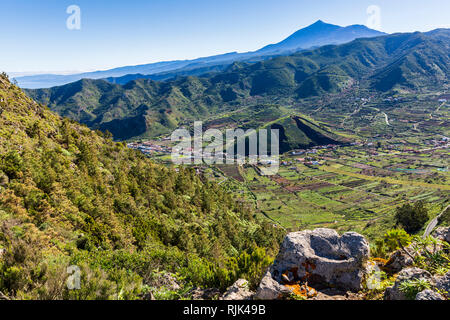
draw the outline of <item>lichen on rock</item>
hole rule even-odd
[[[364,265],[369,256],[369,245],[363,236],[354,232],[349,232],[340,236],[335,230],[321,228],[317,229],[290,233],[285,237],[275,261],[261,282],[256,295],[259,299],[276,299],[286,293],[285,289],[302,292],[301,286],[305,285],[314,287],[318,286],[339,288],[345,291],[359,291],[362,287],[365,270]]]

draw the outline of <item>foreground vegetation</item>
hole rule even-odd
[[[390,270],[388,266],[391,261],[388,258],[393,257],[393,253],[398,251],[402,254],[412,258],[412,263],[407,267],[415,267],[426,271],[435,276],[443,276],[450,271],[450,243],[437,239],[433,236],[423,237],[416,235],[411,235],[402,229],[392,229],[385,233],[383,237],[372,243],[371,250],[372,257],[370,262],[380,267],[370,274],[369,279],[377,279],[376,285],[367,285],[362,292],[365,299],[382,299],[386,288],[393,285],[397,277],[397,273]],[[400,289],[405,295],[407,299],[414,300],[417,294],[426,289],[432,289],[432,284],[428,280],[421,278],[416,279],[409,279],[401,283]],[[437,293],[441,294],[445,299],[450,299],[450,292],[437,290]]]
[[[189,168],[176,170],[155,164],[138,152],[128,149],[124,144],[112,142],[109,137],[93,131],[70,120],[61,118],[25,96],[19,88],[12,85],[3,74],[0,81],[0,293],[8,298],[42,299],[130,299],[141,298],[152,288],[155,272],[172,272],[183,285],[180,295],[185,297],[190,286],[209,286],[224,288],[243,275],[255,284],[276,252],[282,232],[269,223],[258,220],[244,202],[235,199],[217,184],[204,180]],[[73,265],[81,269],[81,290],[68,290],[65,282],[68,277],[67,267]]]

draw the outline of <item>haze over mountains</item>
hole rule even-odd
[[[272,44],[254,52],[241,53],[233,52],[220,55],[189,60],[168,61],[134,66],[126,66],[103,71],[99,71],[68,75],[45,74],[30,76],[16,77],[15,79],[21,88],[47,88],[77,81],[84,78],[95,79],[108,78],[108,81],[124,84],[131,80],[139,78],[150,78],[156,80],[165,80],[181,75],[200,75],[206,72],[223,70],[235,61],[241,61],[254,62],[268,59],[274,56],[291,54],[298,51],[330,44],[340,44],[351,41],[357,38],[379,36],[385,34],[361,25],[355,25],[344,27],[325,23],[320,20],[305,28],[299,30],[284,40],[276,44]]]
[[[92,80],[84,79],[74,83],[48,89],[26,90],[30,96],[60,114],[84,123],[90,127],[112,132],[115,139],[121,140],[139,137],[153,137],[171,132],[175,128],[193,121],[202,119],[244,106],[247,100],[263,97],[269,102],[275,102],[280,98],[287,98],[297,100],[327,94],[339,93],[353,86],[357,86],[378,92],[413,91],[418,92],[426,88],[436,88],[447,82],[450,71],[450,29],[439,29],[425,33],[410,33],[389,35],[372,38],[363,38],[341,45],[330,45],[254,63],[235,62],[222,72],[207,74],[199,78],[190,76],[162,82],[158,82],[147,79],[133,80],[124,85],[113,84],[104,80]]]

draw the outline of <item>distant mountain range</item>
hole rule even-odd
[[[385,33],[370,29],[363,25],[354,25],[343,27],[337,25],[329,24],[320,20],[315,23],[305,28],[299,30],[284,40],[278,43],[269,45],[257,51],[260,54],[284,54],[287,52],[293,53],[299,50],[317,47],[332,44],[341,44],[352,41],[358,38],[368,38],[383,35],[385,35]]]
[[[21,88],[47,88],[77,81],[84,78],[95,79],[106,79],[114,83],[124,84],[131,80],[142,78],[157,80],[165,80],[173,78],[179,75],[200,75],[206,72],[223,70],[233,62],[240,61],[255,62],[272,58],[278,55],[287,55],[298,51],[330,44],[340,44],[352,41],[357,38],[379,36],[385,34],[361,25],[355,25],[344,27],[325,23],[320,20],[305,28],[299,30],[284,40],[276,44],[272,44],[254,52],[240,53],[235,52],[190,60],[184,60],[161,62],[142,65],[121,67],[109,70],[91,72],[69,75],[63,75],[45,74],[30,76],[16,77],[15,79]]]
[[[196,120],[207,119],[212,116],[245,105],[248,99],[262,97],[275,103],[280,98],[300,99],[340,92],[355,85],[376,91],[385,92],[400,90],[415,92],[428,88],[438,88],[448,81],[450,70],[450,29],[439,29],[425,33],[404,33],[368,38],[361,38],[342,45],[329,45],[314,49],[254,63],[235,62],[221,72],[214,72],[198,77],[189,76],[161,82],[148,79],[137,79],[121,85],[102,80],[91,80],[85,79],[62,86],[47,89],[27,90],[28,95],[62,115],[84,123],[92,128],[111,131],[116,139],[121,140],[139,137],[152,137],[170,133],[173,129]]]

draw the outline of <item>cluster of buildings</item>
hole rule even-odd
[[[385,102],[396,102],[403,101],[403,99],[401,96],[400,98],[394,97],[389,97],[382,100]]]
[[[301,150],[303,149],[291,151],[290,154],[292,156],[300,156],[304,155],[304,157],[299,157],[295,158],[291,161],[282,161],[281,164],[283,166],[290,166],[294,163],[301,163],[308,166],[319,166],[323,164],[320,160],[321,158],[316,156],[314,157],[310,157],[307,155],[317,155],[320,150],[328,149],[329,150],[337,149],[340,145],[331,144],[327,144],[329,145],[315,146],[314,148]]]
[[[320,161],[307,157],[303,158],[295,158],[294,161],[288,161],[282,161],[281,164],[283,166],[292,166],[295,160],[295,162],[301,163],[305,165],[320,165],[322,164]],[[294,168],[296,168],[295,166]]]
[[[444,147],[450,144],[450,138],[443,135],[441,139],[428,139],[424,141],[425,144],[430,146],[437,147]]]
[[[158,145],[148,141],[147,142],[143,142],[139,143],[136,142],[127,144],[127,147],[138,150],[145,154],[150,155],[156,153],[171,153],[171,148],[164,146]]]
[[[450,94],[445,94],[441,95],[437,98],[438,102],[445,103],[449,101],[450,99]]]
[[[449,144],[450,142],[450,138],[449,138],[445,136],[443,136],[441,140],[432,140],[433,145],[436,146],[445,146]]]
[[[295,158],[291,161],[287,161],[287,160],[281,162],[281,165],[284,166],[289,166],[293,165],[294,162],[301,163],[305,165],[321,165],[321,162],[316,159],[317,158],[307,157],[297,157],[299,158]]]
[[[321,149],[335,149],[339,147],[339,145],[332,144],[328,144],[328,145],[317,146],[311,149],[307,149],[303,150],[301,149],[292,151],[290,154],[290,155],[294,156],[306,154],[317,154],[320,148]]]

